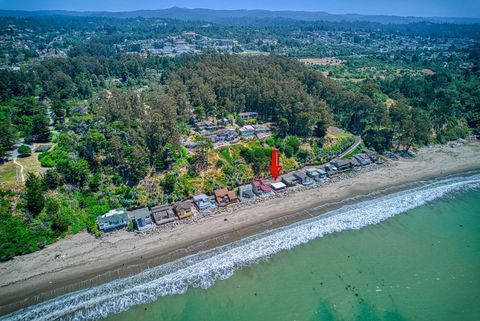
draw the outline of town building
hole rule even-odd
[[[254,125],[252,126],[258,139],[264,139],[272,136],[271,130],[266,125],[260,124],[262,125]]]
[[[249,139],[254,138],[255,131],[253,126],[249,125],[247,125],[240,128],[240,135],[242,138]]]

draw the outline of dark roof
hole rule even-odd
[[[144,218],[148,218],[150,215],[150,211],[145,207],[146,208],[141,208],[126,212],[131,219]]]
[[[179,202],[174,205],[174,209],[177,210],[191,210],[193,204],[191,200],[187,200],[185,201]]]
[[[43,152],[47,151],[52,148],[52,145],[51,144],[47,144],[45,145],[40,145],[35,148],[35,152]]]
[[[299,171],[297,171],[292,174],[296,177],[297,177],[297,178],[302,180],[307,178],[307,176],[305,172]]]

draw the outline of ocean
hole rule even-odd
[[[84,320],[95,319],[122,320],[266,320],[298,320],[480,320],[480,197],[480,173],[419,183],[406,190],[345,206],[324,215],[261,234],[145,271],[136,275],[70,294],[32,306],[0,318],[0,320]]]

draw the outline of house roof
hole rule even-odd
[[[307,178],[306,173],[302,171],[297,171],[293,173],[294,176],[300,179],[302,179],[302,180]]]
[[[228,194],[228,189],[226,188],[222,188],[224,189],[215,190],[214,193],[215,197],[221,197],[219,198],[223,197]]]
[[[155,206],[150,208],[151,214],[164,211],[173,210],[173,206],[169,204],[163,204],[165,205],[161,205]]]
[[[276,183],[272,183],[271,185],[274,189],[278,190],[279,189],[286,188],[286,185],[284,183],[280,182],[274,182]]]
[[[199,194],[201,195],[197,195],[193,197],[193,201],[196,202],[204,201],[208,201],[209,198],[208,197],[206,194]]]
[[[236,194],[234,194],[236,193],[232,191],[228,191],[227,195],[230,201],[234,201],[239,199],[238,198]]]
[[[105,214],[102,215],[97,218],[98,223],[110,222],[114,224],[117,224],[123,221],[128,221],[128,217],[127,213],[124,208],[121,208],[117,209],[111,210]]]
[[[252,192],[252,185],[248,184],[249,185],[243,185],[238,187],[240,193],[241,192]]]
[[[254,127],[250,125],[246,125],[245,127],[244,125],[241,129],[240,127],[240,131],[254,131]]]
[[[146,208],[141,208],[130,211],[127,212],[128,216],[132,219],[144,218],[148,218],[150,215],[150,211],[145,207]]]
[[[187,200],[185,201],[179,202],[174,205],[174,209],[177,210],[191,210],[193,205],[191,200]]]

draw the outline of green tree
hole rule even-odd
[[[43,182],[41,178],[32,173],[28,173],[27,178],[25,185],[25,195],[24,197],[26,201],[26,207],[28,211],[34,215],[38,215],[43,209],[45,205],[44,186]]]
[[[48,188],[53,190],[54,189],[58,186],[60,179],[60,177],[56,170],[52,169],[48,169],[43,176],[43,179],[44,183]]]

